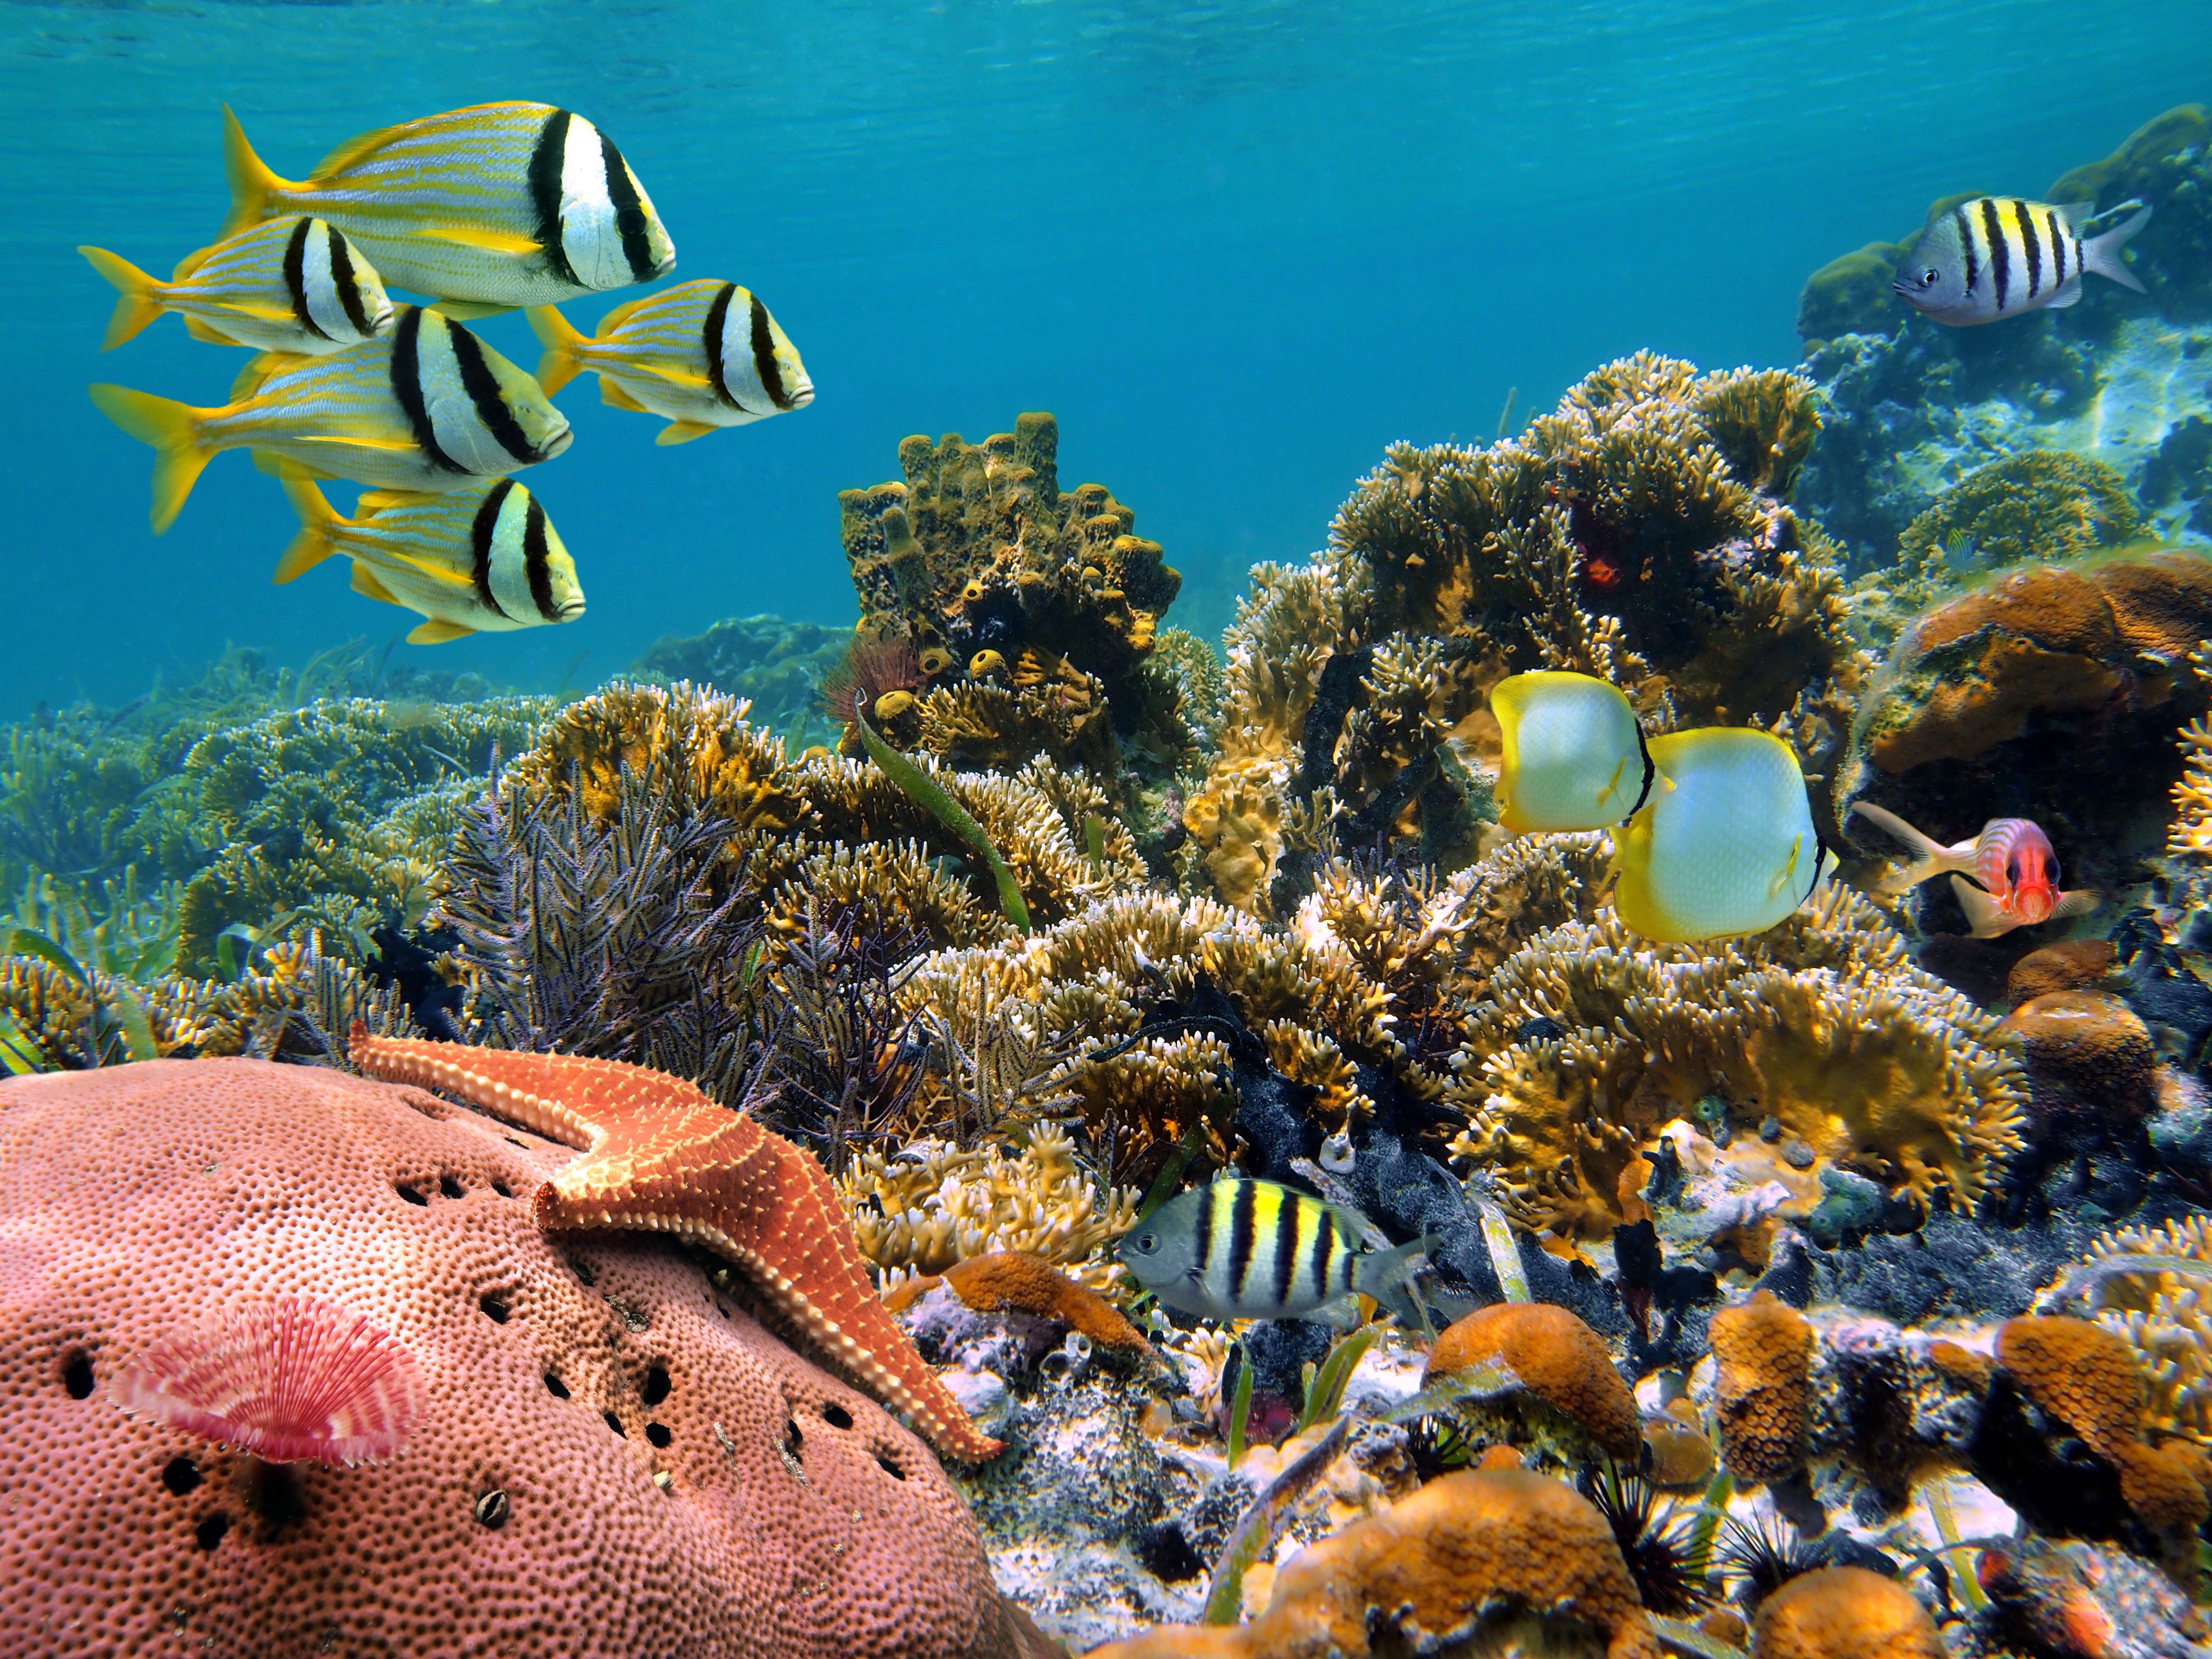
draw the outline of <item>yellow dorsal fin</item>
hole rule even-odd
[[[407,643],[425,645],[446,642],[471,635],[476,630],[457,623],[438,619],[430,619],[421,623],[406,635]]]
[[[187,254],[173,268],[171,283],[181,283],[204,263],[218,243]]]
[[[710,424],[688,421],[674,421],[662,428],[655,440],[656,445],[664,447],[688,442],[721,429]]]
[[[356,559],[353,565],[351,585],[353,591],[379,601],[398,606],[400,603],[363,562]]]
[[[653,413],[603,371],[600,379],[601,398],[603,403],[614,407],[643,414]]]
[[[307,361],[301,355],[274,352],[263,352],[250,361],[240,371],[230,387],[228,400],[234,404],[245,402],[253,398],[270,378],[281,372]]]
[[[600,319],[593,337],[604,341],[629,320],[633,315],[650,300],[660,297],[657,295],[648,295],[621,304],[608,313]]]
[[[386,143],[402,129],[398,125],[362,133],[339,145],[316,164],[310,175],[313,181],[320,182],[358,161]]]
[[[448,226],[427,228],[410,233],[418,240],[436,240],[513,257],[524,257],[542,252],[542,244],[532,238],[474,227]]]
[[[422,499],[425,493],[392,489],[365,490],[358,498],[355,508],[356,520],[364,520],[378,513]]]

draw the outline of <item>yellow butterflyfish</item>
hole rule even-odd
[[[1503,736],[1502,763],[1495,791],[1502,825],[1516,832],[1588,830],[1607,827],[1628,818],[1644,803],[1654,777],[1653,763],[1632,707],[1620,690],[1600,678],[1570,672],[1535,672],[1513,675],[1494,686],[1489,698]]]
[[[1686,942],[1765,933],[1792,914],[1817,885],[1827,853],[1814,828],[1800,758],[1790,744],[1767,732],[1748,728],[1707,728],[1656,737],[1648,746],[1659,776],[1651,798],[1615,838],[1613,904],[1624,924],[1655,941]]]

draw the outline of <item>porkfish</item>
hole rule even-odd
[[[1662,942],[1686,942],[1757,934],[1779,924],[1810,896],[1820,878],[1826,851],[1815,833],[1799,758],[1790,744],[1767,732],[1748,728],[1707,728],[1655,737],[1649,746],[1658,775],[1651,798],[1615,838],[1613,905],[1624,925],[1646,938]]]
[[[192,337],[207,343],[284,353],[325,356],[388,332],[394,320],[393,309],[376,270],[343,235],[320,219],[301,216],[260,224],[186,257],[164,283],[109,251],[86,246],[76,250],[121,293],[101,348],[109,350],[131,338],[165,312],[179,313]]]
[[[613,143],[581,116],[543,103],[501,102],[465,108],[360,135],[332,152],[301,183],[279,179],[253,153],[235,117],[225,107],[225,163],[234,201],[226,235],[269,218],[308,214],[325,219],[363,250],[388,283],[437,298],[453,316],[477,316],[522,305],[544,304],[656,279],[674,267],[673,245],[642,186]]]
[[[1620,690],[1602,679],[1565,671],[1514,674],[1493,687],[1489,702],[1502,730],[1502,760],[1495,793],[1502,825],[1517,833],[1580,831],[1606,828],[1627,819],[1643,805],[1653,783],[1654,764],[1632,707]]]
[[[267,466],[288,461],[316,477],[348,479],[374,489],[435,494],[518,471],[560,453],[570,443],[570,427],[528,374],[436,312],[404,306],[390,334],[322,357],[269,355],[253,360],[233,386],[230,404],[204,410],[112,385],[93,385],[91,398],[121,429],[155,448],[151,523],[155,534],[167,531],[207,462],[225,449],[248,448]]]
[[[295,468],[286,468],[281,481],[303,527],[281,558],[273,580],[288,583],[336,553],[352,560],[354,591],[380,601],[415,611],[426,619],[406,636],[410,644],[440,643],[480,631],[506,631],[576,620],[586,604],[573,562],[540,504],[527,489],[507,478],[434,495],[384,491],[363,493],[350,520],[337,514],[313,483]]]
[[[655,438],[659,445],[682,443],[722,428],[750,423],[810,404],[815,390],[795,348],[758,297],[733,283],[708,279],[687,283],[619,307],[603,319],[594,336],[583,336],[553,307],[532,307],[527,319],[545,349],[537,375],[549,394],[556,394],[581,371],[599,374],[603,402],[617,407],[663,416],[670,422]]]

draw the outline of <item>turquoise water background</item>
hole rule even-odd
[[[570,452],[527,475],[577,558],[590,605],[581,623],[403,653],[533,690],[617,672],[658,636],[760,611],[837,623],[853,617],[835,492],[896,477],[896,443],[908,432],[983,436],[1031,408],[1060,416],[1061,481],[1106,483],[1187,577],[1170,622],[1215,634],[1254,560],[1303,558],[1389,441],[1491,438],[1510,387],[1525,415],[1605,359],[1648,346],[1714,367],[1794,362],[1796,296],[1810,270],[1863,242],[1907,234],[1935,196],[1968,189],[2033,193],[2174,103],[2212,97],[2212,9],[2203,3],[1783,5],[1698,0],[1642,4],[690,3],[47,4],[0,4],[0,357],[9,390],[0,452],[7,611],[0,718],[83,696],[117,703],[237,642],[292,663],[352,636],[392,637],[416,619],[351,594],[334,566],[279,590],[267,578],[295,524],[277,490],[240,454],[218,459],[166,538],[145,528],[149,453],[95,415],[82,386],[106,379],[202,404],[218,403],[245,355],[191,343],[172,318],[106,357],[96,349],[113,295],[72,248],[99,243],[158,273],[214,236],[225,211],[217,106],[232,102],[264,161],[289,178],[356,131],[475,101],[532,98],[576,108],[616,137],[676,240],[679,279],[723,276],[756,289],[798,343],[819,391],[812,408],[677,448],[653,447],[657,422],[600,407],[588,377],[560,398],[578,434]],[[528,366],[537,347],[516,317],[480,325],[494,345]],[[566,307],[587,330],[623,294]]]

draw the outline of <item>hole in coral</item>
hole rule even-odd
[[[825,1422],[840,1430],[848,1430],[854,1426],[854,1419],[850,1413],[841,1405],[832,1402],[823,1408],[821,1414]]]
[[[611,1430],[619,1437],[627,1437],[627,1431],[617,1414],[611,1409],[603,1412],[603,1418]]]
[[[95,1379],[93,1364],[89,1355],[82,1351],[76,1351],[66,1357],[62,1371],[62,1381],[66,1390],[72,1399],[82,1400],[88,1398],[94,1391]]]
[[[528,1150],[526,1143],[511,1135],[502,1137],[507,1143],[519,1148]]]
[[[589,1262],[580,1258],[571,1258],[569,1265],[580,1282],[586,1285],[594,1285],[597,1273]]]
[[[404,1183],[395,1183],[395,1189],[400,1197],[411,1204],[418,1206],[427,1206],[428,1200],[427,1195],[414,1187]]]
[[[246,1488],[246,1504],[272,1529],[281,1528],[303,1518],[307,1513],[305,1493],[290,1466],[269,1463],[255,1458],[251,1463],[251,1474]]]
[[[195,1536],[199,1547],[204,1551],[214,1551],[227,1534],[232,1522],[227,1514],[217,1512],[199,1523],[195,1529]]]
[[[803,1447],[803,1435],[794,1418],[787,1422],[785,1440],[785,1449],[787,1455],[795,1458],[799,1455]]]
[[[483,1494],[476,1500],[472,1512],[476,1521],[489,1529],[496,1530],[504,1525],[511,1512],[510,1500],[504,1490],[494,1489]]]
[[[650,1443],[657,1448],[666,1449],[672,1442],[672,1432],[665,1425],[656,1421],[647,1424],[646,1435]]]
[[[161,1480],[168,1491],[178,1496],[188,1494],[201,1484],[203,1477],[195,1462],[190,1456],[179,1455],[170,1460],[162,1470]]]
[[[731,1316],[729,1308],[718,1302],[714,1305],[719,1315],[726,1321]]]
[[[495,1193],[501,1198],[512,1198],[512,1188],[504,1180],[495,1178],[490,1183]]]
[[[495,1322],[503,1324],[507,1321],[510,1312],[508,1303],[496,1292],[486,1292],[479,1297],[479,1308],[483,1314]]]
[[[544,1374],[544,1382],[548,1392],[556,1398],[564,1400],[570,1397],[570,1390],[555,1372],[549,1370]]]
[[[879,1449],[874,1453],[875,1460],[880,1468],[895,1479],[903,1481],[907,1478],[902,1468],[884,1452]]]
[[[672,1384],[670,1374],[664,1366],[655,1364],[648,1368],[642,1390],[642,1400],[648,1407],[656,1406],[667,1398],[672,1389]]]
[[[465,1190],[456,1178],[449,1175],[441,1175],[439,1185],[442,1196],[449,1200],[459,1200],[465,1197]]]

